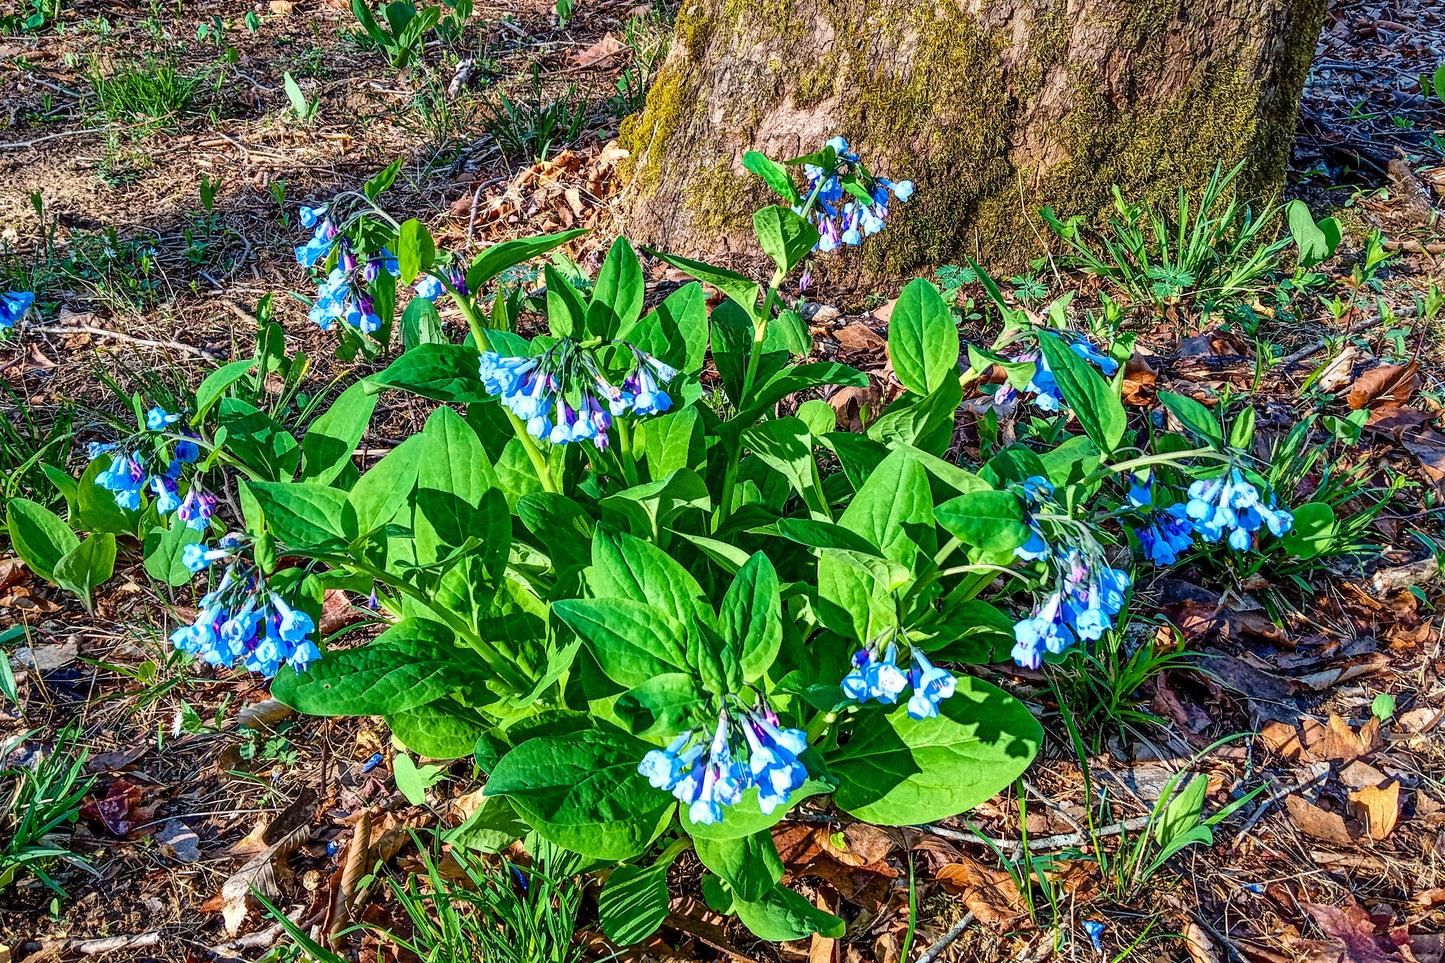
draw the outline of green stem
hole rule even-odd
[[[639,480],[635,458],[632,445],[632,435],[627,422],[621,419],[617,419],[613,422],[618,432],[622,466],[625,480],[629,487],[636,486]]]
[[[745,372],[740,401],[744,406],[750,397],[756,378],[768,325],[777,293],[785,277],[781,265],[771,279],[761,311],[754,317],[754,335]],[[740,439],[729,455],[720,502],[714,516],[712,530],[717,531],[730,514],[742,448]]]
[[[1148,455],[1109,465],[1103,466],[1087,477],[1082,484],[1087,485],[1116,473],[1121,473],[1156,464],[1173,464],[1188,458],[1210,458],[1229,463],[1230,457],[1211,448],[1206,447],[1177,452]]]

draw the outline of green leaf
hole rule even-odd
[[[745,682],[752,682],[762,677],[776,659],[783,638],[780,594],[777,574],[771,562],[761,551],[754,554],[736,575],[723,598],[720,609],[723,637],[740,664]]]
[[[551,610],[584,641],[606,675],[618,684],[629,687],[640,686],[656,676],[685,668],[684,629],[681,623],[666,611],[644,603],[622,598],[568,599],[555,601]]]
[[[1200,775],[1195,777],[1170,801],[1154,824],[1153,833],[1161,848],[1169,845],[1201,824],[1208,782],[1207,777]]]
[[[975,599],[954,603],[944,620],[909,630],[910,641],[929,654],[935,662],[974,664],[993,664],[1007,660],[1015,643],[1014,619],[990,603]]]
[[[1382,722],[1386,722],[1395,715],[1396,703],[1394,696],[1388,693],[1382,692],[1375,696],[1371,706],[1371,714]]]
[[[620,694],[613,705],[615,714],[626,724],[628,731],[635,735],[646,736],[656,733],[671,737],[691,727],[695,716],[707,703],[708,697],[698,686],[691,674],[677,672],[664,672]]]
[[[403,348],[409,350],[423,344],[434,344],[447,343],[441,319],[432,300],[415,296],[407,305],[401,317]]]
[[[1293,199],[1285,207],[1285,214],[1291,236],[1299,248],[1299,265],[1307,270],[1330,258],[1338,247],[1342,238],[1341,227],[1335,218],[1326,218],[1317,223],[1303,201]]]
[[[592,565],[588,572],[588,583],[594,595],[604,598],[624,598],[652,605],[679,619],[686,619],[691,613],[708,622],[713,616],[711,606],[704,601],[704,592],[694,577],[676,559],[653,543],[624,533],[614,533],[605,527],[598,527],[592,545]]]
[[[1279,541],[1279,547],[1292,557],[1299,559],[1313,559],[1328,550],[1338,531],[1337,519],[1331,506],[1323,502],[1310,502],[1293,509],[1293,526]]]
[[[1043,731],[1023,704],[994,686],[967,675],[958,676],[956,693],[941,704],[939,718],[914,720],[901,705],[885,716],[881,713],[855,727],[848,742],[827,756],[829,767],[840,782],[833,801],[856,818],[881,825],[912,825],[931,822],[968,811],[1013,782],[1028,767],[1040,745]]]
[[[227,364],[210,373],[202,382],[196,391],[195,412],[190,422],[193,426],[199,425],[213,406],[219,401],[227,390],[257,365],[255,359],[244,359]]]
[[[946,378],[957,379],[960,338],[951,311],[933,284],[924,278],[911,281],[902,291],[890,317],[888,331],[888,354],[900,382],[908,389],[920,395],[927,395],[938,389]]]
[[[1058,336],[1042,331],[1038,337],[1040,348],[1062,394],[1087,434],[1105,453],[1112,453],[1118,448],[1127,428],[1127,417],[1122,403],[1110,384],[1093,366],[1065,344]]]
[[[433,759],[455,759],[470,755],[482,733],[490,726],[474,711],[466,708],[454,699],[442,698],[435,701],[386,715],[386,721],[394,736],[410,751]]]
[[[700,470],[705,453],[705,429],[696,407],[688,407],[669,412],[658,417],[647,419],[641,423],[641,441],[650,475],[656,477],[666,477],[680,469]]]
[[[930,556],[937,551],[932,495],[925,470],[905,449],[890,453],[873,472],[840,518],[839,523],[878,547],[886,558],[911,568],[919,550]]]
[[[540,255],[587,233],[587,229],[576,229],[557,234],[510,240],[488,248],[473,260],[466,273],[467,290],[477,295],[486,284],[506,270]]]
[[[484,795],[476,810],[460,825],[442,833],[443,842],[486,854],[499,853],[526,834],[530,829],[518,815],[508,799],[502,796]]]
[[[828,508],[813,452],[812,435],[806,424],[796,416],[765,420],[743,432],[743,444],[756,457],[781,474],[801,497],[810,511],[817,515],[827,516]]]
[[[206,533],[193,529],[177,519],[172,521],[170,528],[153,527],[144,541],[144,567],[152,578],[174,587],[188,585],[194,578],[194,574],[183,564],[182,557],[185,545],[203,543]]]
[[[991,555],[1008,553],[1027,542],[1031,535],[1031,529],[1023,520],[1022,508],[1018,497],[1011,492],[988,489],[966,493],[936,506],[934,513],[939,525],[966,545],[981,549]]]
[[[142,512],[122,509],[117,505],[113,493],[99,486],[95,481],[100,473],[110,467],[111,456],[106,454],[90,462],[77,483],[75,510],[70,520],[75,528],[92,532],[107,532],[115,534],[132,536],[136,533]]]
[[[324,485],[308,482],[261,482],[243,481],[242,486],[252,496],[264,515],[266,525],[274,536],[289,548],[309,550],[334,550],[345,545],[343,518],[348,498],[346,492]],[[259,533],[253,525],[253,533]]]
[[[849,366],[834,362],[812,362],[794,366],[779,373],[754,390],[746,405],[735,417],[724,423],[723,430],[740,432],[754,424],[763,413],[791,394],[811,388],[827,385],[862,387],[867,386],[867,375]]]
[[[54,580],[59,586],[76,594],[82,601],[87,611],[91,610],[92,593],[94,588],[108,580],[113,575],[116,556],[115,536],[110,533],[99,533],[91,535],[60,558],[54,565]]]
[[[419,273],[427,271],[433,264],[435,257],[435,244],[427,228],[413,217],[402,224],[399,231],[397,256],[401,282],[409,285],[414,283]]]
[[[693,839],[696,854],[705,867],[725,880],[737,899],[748,902],[755,902],[764,898],[782,879],[784,868],[770,832],[765,830],[741,838],[721,840],[702,838]]]
[[[758,151],[747,151],[743,159],[745,169],[761,177],[773,190],[787,201],[789,205],[799,205],[802,199],[792,181],[786,168]]]
[[[710,510],[711,503],[707,485],[697,473],[689,469],[680,469],[663,479],[638,485],[605,497],[597,503],[604,511],[623,518],[633,533],[654,539],[679,514],[687,509]]]
[[[609,339],[616,338],[621,330],[632,327],[641,315],[645,293],[645,287],[641,268],[635,253],[625,237],[619,236],[613,244],[598,274],[586,315],[588,336]]]
[[[425,433],[410,436],[363,474],[347,496],[347,503],[342,512],[344,534],[351,538],[374,531],[392,520],[414,491],[426,441]]]
[[[581,295],[568,278],[551,265],[546,265],[543,272],[545,281],[549,332],[556,337],[583,337],[588,308]]]
[[[393,773],[397,788],[412,805],[420,806],[426,804],[426,791],[446,776],[442,767],[428,764],[418,767],[407,753],[396,753],[393,758]]]
[[[517,810],[543,838],[574,852],[599,859],[624,860],[643,852],[665,827],[674,802],[670,795],[654,789],[638,772],[638,764],[651,746],[608,725],[572,733],[544,736],[526,741],[502,758],[488,780],[488,793],[508,796]]]
[[[373,201],[383,192],[391,186],[401,168],[404,158],[398,158],[397,160],[365,182],[363,189],[366,197]],[[390,8],[396,4],[390,4],[388,8],[388,19],[390,19]],[[395,66],[402,66],[400,63]]]
[[[17,553],[36,574],[49,581],[55,581],[54,570],[61,558],[80,545],[80,540],[65,522],[37,502],[17,497],[9,500],[6,511],[7,528],[12,545]]]
[[[249,468],[272,481],[289,480],[295,473],[301,457],[301,448],[294,437],[268,415],[248,403],[236,398],[222,398],[218,408],[218,423],[226,431],[226,447]]]
[[[485,504],[486,492],[498,488],[497,477],[473,428],[450,407],[440,407],[428,419],[423,432],[427,442],[422,449],[416,495],[417,514],[415,528],[418,557],[426,564],[436,561],[463,545],[471,536],[488,530],[486,514],[495,509]]]
[[[1193,398],[1166,391],[1159,391],[1157,396],[1160,402],[1189,430],[1218,450],[1224,451],[1224,438],[1218,421],[1210,409]]]
[[[945,378],[933,392],[925,396],[906,393],[892,404],[868,426],[866,433],[868,438],[895,448],[902,447],[916,448],[935,456],[944,454],[952,444],[955,414],[962,399],[962,389],[958,378]]]
[[[302,441],[302,457],[301,480],[329,484],[350,464],[354,450],[365,433],[378,400],[378,394],[369,390],[365,382],[356,382],[341,393],[326,412],[311,423]]]
[[[630,341],[642,350],[689,374],[695,374],[702,370],[708,344],[708,330],[707,295],[700,283],[691,282],[671,294],[649,314],[634,326],[624,328],[618,336]]]
[[[841,938],[846,933],[846,925],[843,920],[818,908],[803,896],[779,883],[758,901],[734,900],[733,909],[744,924],[759,939],[776,942],[800,939],[815,934],[830,938]]]
[[[480,356],[475,348],[465,345],[439,344],[422,344],[405,352],[385,370],[366,379],[366,383],[376,391],[392,388],[400,389],[430,399],[452,403],[484,402],[492,400],[480,381],[478,366]]]
[[[595,526],[592,518],[580,504],[564,495],[548,492],[535,492],[524,496],[517,501],[516,515],[534,535],[557,569],[586,565],[590,559]]]
[[[755,213],[753,219],[756,236],[763,251],[771,257],[785,276],[791,272],[813,249],[819,240],[819,232],[813,224],[803,218],[788,207],[775,205],[762,208]]]
[[[667,884],[669,862],[647,867],[622,865],[612,871],[597,898],[599,923],[605,935],[620,947],[630,946],[650,937],[661,925],[670,910]]]
[[[649,248],[643,248],[647,253],[684,272],[701,282],[711,284],[741,308],[749,318],[755,317],[759,309],[758,302],[762,290],[758,284],[740,273],[677,255],[666,254]]]
[[[313,715],[390,715],[424,705],[467,687],[484,685],[490,676],[480,659],[455,646],[453,632],[441,623],[411,618],[402,620],[365,647],[329,652],[300,675],[285,666],[272,681],[272,696],[300,712]]]

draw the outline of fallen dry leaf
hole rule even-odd
[[[1358,733],[1338,714],[1330,714],[1322,750],[1323,759],[1346,763],[1376,751],[1383,745],[1378,718],[1372,717],[1362,726]]]
[[[1183,935],[1185,942],[1185,947],[1193,963],[1219,963],[1219,958],[1214,944],[1206,932],[1196,923],[1191,921],[1186,924]]]
[[[609,34],[599,41],[574,55],[573,62],[576,66],[584,68],[597,66],[610,60],[627,47],[623,42]]]
[[[937,871],[936,878],[946,889],[961,896],[966,906],[980,922],[990,926],[1003,927],[1025,916],[1028,910],[1019,889],[1008,873],[991,869],[964,856],[964,861],[944,866]]]
[[[1347,829],[1343,817],[1318,807],[1297,795],[1292,794],[1286,797],[1286,807],[1296,828],[1308,835],[1342,846],[1352,846],[1354,842]]]
[[[1404,365],[1381,365],[1364,372],[1351,387],[1346,400],[1352,409],[1360,409],[1373,406],[1374,402],[1381,401],[1396,405],[1402,405],[1409,401],[1418,383],[1419,369],[1415,361]]]
[[[1369,914],[1357,904],[1342,908],[1308,903],[1303,903],[1303,907],[1318,926],[1329,936],[1343,946],[1347,963],[1397,963],[1402,958],[1389,951],[1394,948],[1391,943],[1375,935],[1375,928]]]
[[[1349,794],[1352,812],[1366,824],[1368,834],[1375,840],[1385,839],[1393,830],[1398,820],[1400,808],[1400,785],[1398,781],[1393,781],[1383,788],[1368,786]]]
[[[154,836],[162,852],[182,863],[194,863],[200,860],[199,840],[195,832],[179,819],[169,819]]]

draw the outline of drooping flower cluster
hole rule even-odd
[[[1265,501],[1256,487],[1245,479],[1241,471],[1236,468],[1215,478],[1195,481],[1190,485],[1185,511],[1197,534],[1207,542],[1216,542],[1227,535],[1228,545],[1241,552],[1251,547],[1255,533],[1266,527],[1276,538],[1282,536],[1293,527],[1293,516],[1287,509],[1276,507],[1272,495]]]
[[[1009,359],[1014,362],[1035,364],[1035,373],[1023,391],[1034,395],[1033,402],[1040,410],[1051,413],[1057,411],[1065,402],[1055,377],[1047,362],[1038,350],[1029,350]],[[1081,337],[1070,344],[1070,348],[1081,357],[1099,367],[1106,376],[1112,376],[1118,369],[1118,362],[1096,350],[1088,341]],[[1005,383],[994,395],[994,404],[1001,405],[1009,403],[1016,399],[1020,392],[1009,383]]]
[[[952,674],[932,664],[918,647],[911,648],[910,669],[906,674],[897,666],[897,645],[890,642],[879,659],[874,646],[867,646],[852,655],[852,670],[839,683],[846,696],[862,703],[875,700],[884,704],[896,704],[904,691],[911,687],[913,691],[907,702],[907,713],[914,719],[937,718],[941,701],[952,696],[956,690],[956,680]]]
[[[198,460],[200,452],[194,431],[182,430],[179,438],[168,438],[164,435],[182,416],[154,406],[146,414],[146,430],[117,443],[90,443],[87,454],[91,460],[108,454],[110,464],[95,476],[95,484],[111,493],[118,507],[128,511],[140,511],[144,494],[152,497],[157,512],[161,514],[176,512],[179,519],[195,531],[206,531],[217,504],[216,496],[206,491],[196,479],[192,480],[184,497],[179,493],[184,466]]]
[[[237,556],[229,563],[218,585],[200,600],[196,621],[173,632],[169,639],[177,649],[197,656],[214,665],[229,666],[241,663],[246,669],[272,677],[284,663],[299,672],[322,656],[311,637],[316,629],[311,617],[270,589],[257,566]],[[200,544],[185,546],[182,560],[192,572],[202,571],[215,561],[234,556],[242,541],[232,534],[222,538],[214,550]]]
[[[1053,586],[1041,600],[1036,600],[1031,614],[1015,623],[1013,657],[1020,665],[1037,670],[1046,652],[1060,654],[1079,640],[1095,641],[1101,638],[1123,606],[1132,579],[1126,571],[1108,566],[1101,548],[1086,525],[1058,515],[1046,515],[1033,509],[1043,507],[1052,497],[1053,487],[1045,478],[1033,477],[1023,483],[1021,497],[1032,532],[1029,541],[1015,550],[1016,558],[1045,563],[1045,583]]]
[[[770,814],[786,804],[807,779],[807,769],[799,759],[808,747],[806,732],[792,728],[781,728],[777,716],[765,702],[753,709],[740,704],[730,713],[725,707],[719,714],[716,729],[694,728],[678,736],[666,749],[650,750],[643,758],[637,770],[656,788],[671,792],[687,810],[692,823],[715,824],[723,818],[725,809],[740,802],[746,790],[755,786],[759,789],[758,801],[762,812]]]
[[[630,352],[631,366],[619,384],[613,384],[604,373],[593,348],[585,348],[573,339],[562,339],[541,355],[529,357],[506,357],[487,350],[480,355],[479,376],[485,388],[525,424],[531,436],[557,444],[588,440],[599,450],[606,450],[613,419],[627,414],[646,415],[665,412],[672,407],[672,399],[661,385],[677,377],[678,370],[622,341],[609,343]]]
[[[368,284],[385,272],[397,277],[400,271],[399,259],[385,247],[366,257],[363,264],[349,241],[323,207],[301,207],[300,219],[303,226],[314,229],[313,234],[306,244],[296,248],[296,261],[307,268],[326,263],[334,249],[337,256],[333,267],[318,287],[317,296],[308,314],[309,319],[323,330],[331,330],[337,320],[363,333],[371,334],[380,330],[381,324]],[[427,275],[418,280],[415,288],[417,295],[434,301],[444,290],[438,278]]]
[[[28,312],[35,302],[35,296],[32,292],[12,291],[0,296],[0,330],[11,329]]]
[[[1135,479],[1131,484],[1127,496],[1128,504],[1142,514],[1133,527],[1144,556],[1157,566],[1173,565],[1193,543],[1194,529],[1183,504],[1173,504],[1161,509],[1154,508],[1154,478],[1143,480]]]
[[[863,238],[881,230],[888,215],[890,199],[907,202],[914,190],[911,180],[896,182],[872,176],[864,168],[858,155],[849,151],[847,142],[840,136],[826,142],[834,150],[837,160],[832,169],[810,164],[804,164],[804,173],[808,181],[807,197],[812,201],[810,208],[807,200],[793,208],[797,214],[810,217],[819,231],[820,239],[813,250],[826,253],[840,246],[860,245]],[[844,179],[850,174],[857,175],[857,186],[871,199],[867,202],[846,189]]]

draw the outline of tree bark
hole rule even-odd
[[[841,133],[877,174],[916,182],[917,192],[908,205],[894,205],[889,227],[846,261],[846,273],[862,277],[975,257],[990,267],[1013,268],[1042,249],[1038,208],[1049,204],[1061,215],[1097,213],[1109,205],[1113,183],[1131,200],[1166,200],[1207,180],[1217,164],[1243,166],[1237,185],[1246,196],[1278,194],[1293,136],[1300,97],[1328,0],[682,0],[670,52],[640,113],[624,122],[620,144],[630,151],[631,237],[672,252],[702,257],[751,252],[750,214],[768,195],[741,167],[744,152],[758,149],[779,160],[811,152]]]

